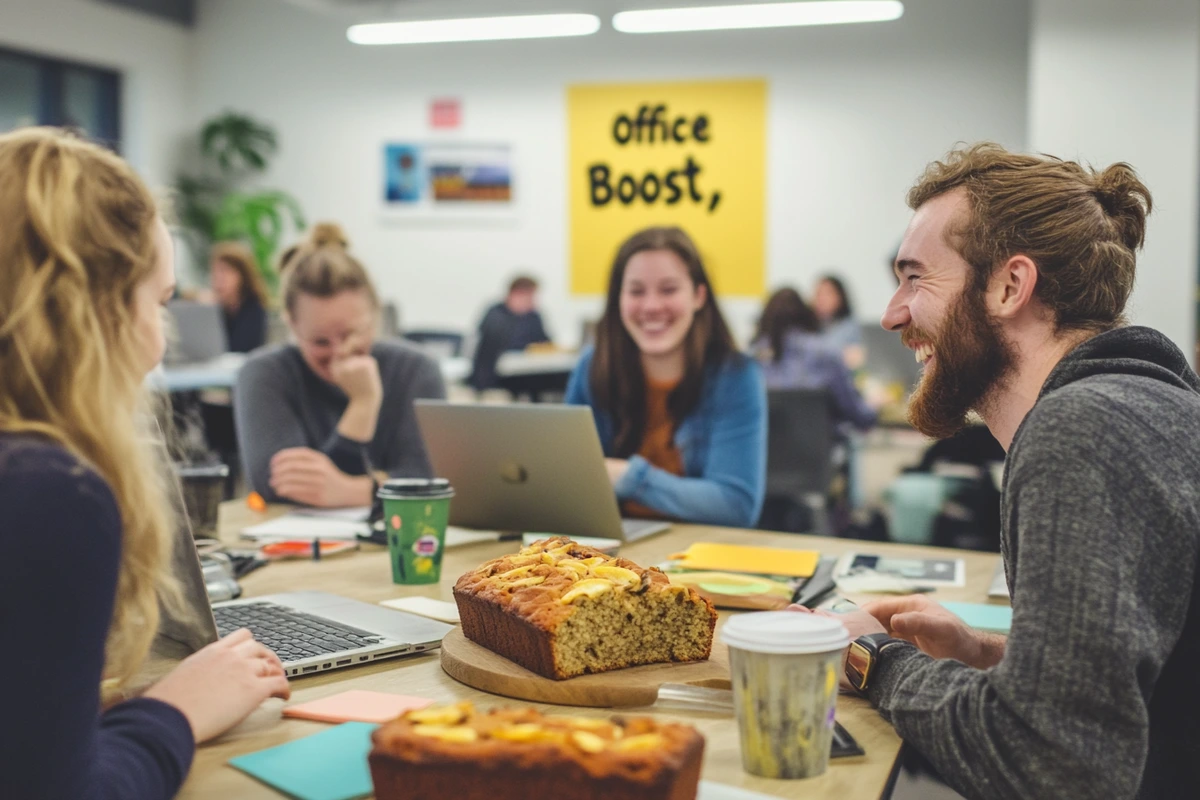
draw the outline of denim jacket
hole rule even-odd
[[[629,458],[629,468],[614,488],[618,499],[633,501],[676,519],[696,523],[751,528],[757,523],[765,493],[767,426],[767,402],[761,366],[743,355],[733,355],[728,363],[709,369],[698,406],[678,426],[673,440],[683,459],[685,475],[680,477],[653,466],[638,454]],[[589,376],[593,353],[590,349],[582,355],[570,379],[566,394],[566,403],[591,406],[605,455],[612,457],[616,428],[610,415],[594,406]]]

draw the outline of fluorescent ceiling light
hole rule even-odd
[[[612,19],[614,29],[626,33],[649,33],[782,27],[885,21],[897,20],[903,13],[903,4],[898,0],[815,0],[811,2],[787,2],[745,5],[675,8],[618,12]]]
[[[364,24],[354,25],[347,30],[347,38],[353,43],[367,45],[402,44],[546,38],[590,35],[598,31],[601,25],[600,18],[589,14],[552,14],[544,15],[510,16]]]

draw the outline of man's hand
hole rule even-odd
[[[997,664],[1004,654],[1005,637],[983,633],[970,628],[958,617],[922,594],[904,597],[883,599],[866,604],[863,609],[874,617],[890,635],[913,643],[922,651],[935,658],[951,658],[980,669],[986,669]]]
[[[277,495],[302,504],[319,507],[336,507],[359,506],[370,503],[371,482],[368,476],[353,477],[342,472],[324,453],[308,448],[299,447],[282,450],[271,459],[270,486]]]
[[[851,641],[865,635],[877,633],[886,633],[885,629],[875,617],[864,611],[858,610],[838,613],[822,610],[811,610],[804,606],[793,604],[786,610],[815,614],[835,619],[842,623],[848,631]],[[843,690],[850,691],[854,688],[849,683],[845,674],[845,663],[847,655],[843,654],[842,667],[839,677],[840,686]]]

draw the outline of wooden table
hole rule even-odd
[[[757,778],[742,771],[735,721],[731,718],[695,713],[662,714],[695,725],[707,739],[702,778],[780,797],[843,800],[878,797],[886,786],[901,743],[893,729],[861,698],[839,696],[837,718],[866,750],[866,757],[834,761],[825,775],[812,780],[782,781]],[[486,560],[515,551],[519,542],[484,542],[446,550],[441,584],[427,587],[393,586],[385,548],[365,544],[359,553],[322,560],[274,563],[250,574],[242,581],[246,596],[305,589],[324,590],[372,603],[395,597],[420,595],[452,602],[452,585],[458,576]],[[670,531],[623,547],[621,555],[644,565],[653,565],[699,541],[817,549],[829,555],[857,548],[888,555],[962,557],[966,564],[966,588],[938,590],[937,599],[984,602],[998,556],[994,554],[677,524]],[[271,700],[234,731],[198,750],[189,779],[178,797],[188,800],[237,798],[275,800],[281,796],[226,764],[232,757],[301,738],[327,728],[322,723],[280,718],[281,701]],[[353,688],[418,695],[444,703],[467,699],[484,708],[496,705],[529,705],[561,712],[566,709],[495,697],[459,684],[441,670],[437,652],[293,679],[293,702],[306,702]],[[238,500],[221,506],[220,535],[228,544],[237,544],[240,528],[279,513],[275,508],[262,515],[251,512]],[[571,709],[571,714],[609,715],[605,710]]]

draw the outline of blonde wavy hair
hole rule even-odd
[[[179,590],[167,570],[175,532],[164,483],[169,473],[157,455],[144,385],[144,344],[139,341],[135,322],[134,289],[153,272],[157,256],[154,236],[158,212],[152,194],[124,161],[107,151],[53,129],[31,128],[0,136],[0,287],[0,432],[34,435],[61,445],[106,482],[115,497],[122,521],[122,548],[115,604],[106,647],[105,684],[118,687],[133,677],[145,659],[158,628],[161,600],[170,610],[179,606]]]

